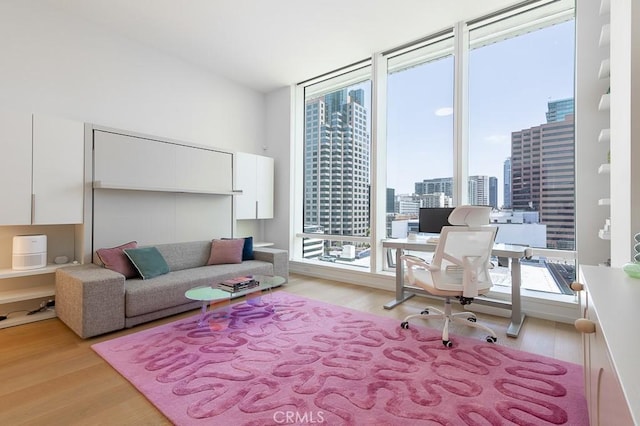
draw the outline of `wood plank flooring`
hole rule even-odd
[[[158,425],[171,424],[150,402],[91,349],[92,344],[197,314],[195,310],[128,329],[85,340],[81,339],[56,318],[0,330],[0,425]],[[292,275],[289,282],[281,289],[297,295],[400,320],[406,315],[418,312],[428,304],[441,304],[416,296],[391,310],[386,310],[381,306],[393,298],[393,293],[328,280],[296,275]],[[493,328],[498,335],[498,344],[575,363],[582,363],[581,337],[571,325],[531,318],[527,318],[518,338],[509,338],[505,335],[509,319],[478,314],[478,320]],[[483,339],[483,332],[466,327],[452,328],[452,333]],[[439,328],[442,324],[433,320],[432,327]]]

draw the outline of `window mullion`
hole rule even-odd
[[[468,47],[469,33],[467,27],[462,21],[455,25],[454,38],[454,145],[453,152],[454,158],[453,201],[454,205],[459,205],[468,204],[468,185],[466,184],[468,177],[468,154],[469,150],[468,137]]]

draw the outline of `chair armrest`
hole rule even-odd
[[[55,277],[56,297],[56,315],[80,337],[85,338],[124,328],[125,324],[125,277],[118,273],[94,264],[58,268]]]
[[[289,272],[288,257],[288,250],[277,249],[265,247],[254,248],[254,259],[272,263],[273,265],[273,274],[277,276],[282,276],[288,281]]]

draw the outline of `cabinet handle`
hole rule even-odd
[[[576,329],[577,330],[582,333],[590,334],[595,332],[596,330],[596,324],[592,321],[585,318],[580,318],[575,321],[574,325]]]
[[[31,198],[31,224],[34,224],[35,222],[35,194],[32,193]]]
[[[571,282],[570,288],[575,291],[583,291],[584,289],[584,285],[581,283],[577,282],[573,282],[572,284]]]

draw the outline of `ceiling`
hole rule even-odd
[[[63,12],[103,26],[110,31],[177,57],[248,87],[266,93],[278,88],[303,81],[368,57],[374,52],[382,51],[418,39],[449,26],[458,21],[479,17],[519,1],[511,0],[224,0],[38,0],[58,8]]]

